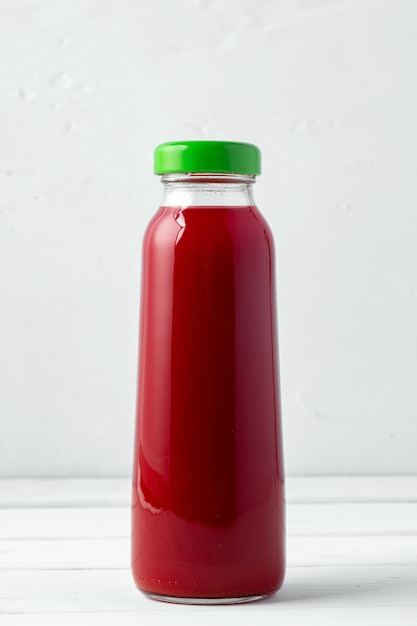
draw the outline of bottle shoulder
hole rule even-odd
[[[178,227],[192,229],[213,225],[223,226],[227,228],[233,225],[246,224],[254,230],[264,229],[272,236],[271,230],[265,217],[256,205],[249,205],[245,206],[196,206],[176,207],[160,206],[148,224],[145,232],[145,236],[149,236],[159,229],[165,229],[174,224]]]
[[[179,246],[195,250],[199,247],[204,248],[214,242],[217,248],[251,248],[255,247],[259,251],[266,246],[273,254],[274,246],[274,239],[270,227],[259,209],[254,205],[249,205],[245,207],[235,207],[231,206],[219,207],[200,206],[174,207],[161,206],[148,224],[144,237],[144,248],[145,252],[152,249],[154,253],[165,248],[175,249]]]

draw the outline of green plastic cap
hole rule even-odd
[[[160,144],[155,150],[154,157],[154,173],[159,175],[169,173],[223,173],[251,175],[259,175],[261,171],[261,152],[255,145],[247,143],[220,141],[179,141]]]

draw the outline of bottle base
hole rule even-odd
[[[221,597],[215,598],[191,597],[183,597],[162,595],[149,592],[142,592],[149,598],[158,601],[177,604],[198,605],[221,605],[247,603],[257,601],[267,598],[273,594],[269,593],[260,595],[250,596],[231,597],[225,598]]]

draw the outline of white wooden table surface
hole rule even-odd
[[[287,575],[283,588],[272,599],[247,605],[202,607],[165,604],[149,600],[137,591],[132,581],[129,564],[130,482],[122,479],[0,480],[0,626],[92,626],[154,624],[216,626],[265,624],[291,626],[397,625],[408,624],[417,626],[417,477],[346,478],[287,478]]]

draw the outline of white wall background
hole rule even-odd
[[[255,189],[258,203],[277,234],[280,330],[286,466],[288,473],[417,473],[417,116],[417,3],[413,0],[116,0],[0,0],[0,476],[129,475],[133,436],[141,237],[160,199],[160,186],[152,174],[153,146],[165,140],[210,138],[253,141],[263,149],[264,173]]]

